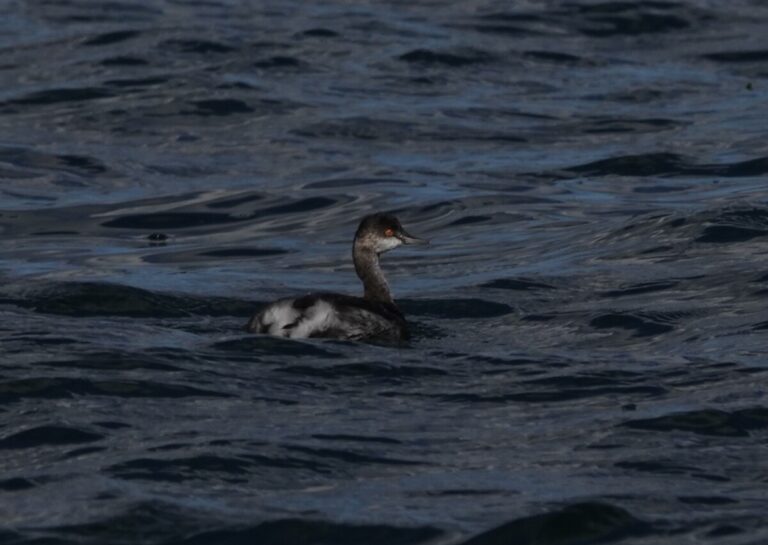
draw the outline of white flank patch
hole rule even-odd
[[[338,324],[337,314],[332,305],[325,301],[319,299],[314,305],[298,311],[293,305],[295,299],[283,299],[275,302],[263,310],[259,318],[260,323],[264,325],[264,333],[275,336],[295,338],[307,338],[316,332],[326,330],[333,326]]]
[[[320,298],[312,305],[298,311],[294,306],[295,299],[285,299],[276,301],[263,310],[255,319],[258,326],[258,332],[280,337],[298,338],[321,337],[330,332],[333,337],[347,339],[360,339],[375,337],[398,339],[400,335],[400,328],[398,324],[389,320],[383,316],[361,308],[347,307],[338,308],[328,301]]]
[[[304,310],[301,316],[301,320],[298,325],[287,331],[290,338],[307,338],[313,333],[319,331],[324,331],[336,323],[336,311],[330,304],[322,300],[318,300],[318,302]]]
[[[266,333],[276,336],[288,336],[289,331],[284,329],[284,327],[296,321],[299,317],[299,312],[292,307],[293,299],[289,299],[275,302],[262,311],[260,318],[261,323],[267,328]]]

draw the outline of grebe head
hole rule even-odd
[[[415,237],[406,232],[396,217],[390,214],[377,213],[365,217],[361,222],[355,236],[355,246],[372,249],[378,254],[391,250],[402,244],[429,244],[427,240]]]

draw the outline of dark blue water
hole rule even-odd
[[[758,0],[715,1],[349,2],[146,1],[35,0],[0,4],[0,542],[10,544],[409,544],[768,543],[768,349],[768,5]],[[264,300],[318,289],[359,293],[349,254],[351,237],[361,216],[379,210],[395,211],[410,232],[432,239],[431,247],[388,253],[383,261],[396,297],[415,329],[413,342],[401,348],[330,341],[298,342],[244,334],[241,327]]]

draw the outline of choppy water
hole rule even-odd
[[[304,2],[31,0],[3,2],[0,33],[0,542],[12,544],[490,544],[502,543],[764,543],[768,540],[767,253],[768,229],[768,7],[762,1],[464,2]],[[373,210],[395,210],[409,231],[432,239],[432,247],[388,253],[384,264],[400,304],[415,326],[414,342],[402,348],[327,341],[295,342],[245,335],[240,328],[263,300],[318,289],[358,292],[348,250],[358,218]]]

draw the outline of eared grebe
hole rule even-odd
[[[397,218],[391,215],[376,213],[363,218],[356,232],[353,244],[353,259],[356,272],[365,287],[363,297],[331,293],[320,293],[278,300],[266,306],[250,320],[246,327],[247,331],[291,338],[332,338],[354,340],[373,340],[394,341],[405,340],[409,337],[406,321],[392,298],[388,285],[379,265],[379,255],[402,244],[427,244],[428,241],[409,235],[403,228]]]

